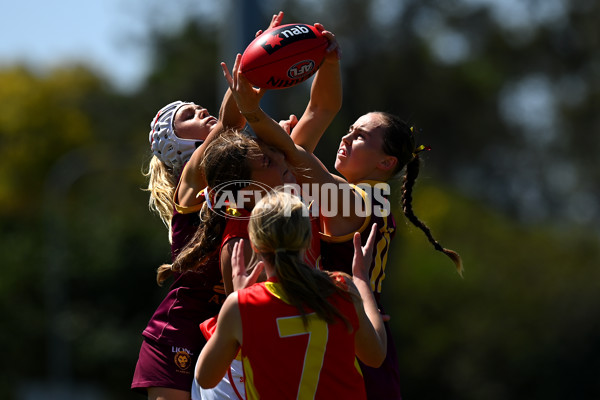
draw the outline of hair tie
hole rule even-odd
[[[287,251],[287,249],[283,248],[276,248],[274,251],[274,253],[286,253]]]
[[[211,197],[211,192],[208,186],[201,192],[203,194],[206,202],[209,209],[213,209],[213,203]]]
[[[431,147],[426,145],[419,145],[412,154],[414,159],[420,152],[425,151],[430,151],[431,149]]]

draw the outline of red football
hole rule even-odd
[[[254,86],[270,89],[281,89],[291,87],[300,83],[311,77],[319,68],[323,60],[328,43],[327,39],[313,26],[305,24],[288,24],[268,29],[252,41],[245,50],[241,59],[241,71]]]

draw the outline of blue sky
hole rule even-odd
[[[211,1],[195,0],[168,1],[169,7],[152,8],[158,2],[146,0],[60,0],[53,1],[37,0],[20,0],[18,1],[4,1],[2,7],[2,22],[0,26],[0,69],[17,63],[24,64],[35,70],[43,71],[54,66],[79,61],[91,66],[118,86],[125,88],[133,88],[145,72],[145,48],[140,42],[147,32],[147,21],[158,19],[157,24],[164,25],[174,23],[181,14],[182,9],[193,12],[210,6]]]
[[[34,69],[42,70],[56,65],[80,61],[92,66],[117,85],[126,88],[134,88],[146,71],[146,56],[143,42],[148,31],[148,23],[165,28],[177,26],[184,14],[204,13],[218,18],[219,10],[228,2],[241,0],[170,0],[57,0],[53,1],[39,0],[6,0],[2,6],[2,22],[0,26],[0,68],[17,63],[23,63]],[[499,22],[513,21],[513,25],[526,26],[532,16],[522,10],[518,13],[514,12],[519,0],[461,0],[472,6],[489,5]],[[534,14],[538,19],[551,20],[562,14],[562,0],[547,0],[544,7],[538,8]],[[448,49],[449,40],[460,38],[446,33],[441,48]],[[460,59],[462,53],[449,54]],[[454,44],[459,45],[465,41],[453,40]],[[521,19],[515,18],[515,14],[521,15]],[[466,48],[453,46],[456,50]]]

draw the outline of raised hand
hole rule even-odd
[[[354,279],[358,279],[369,283],[370,278],[369,275],[369,269],[372,262],[372,257],[377,229],[377,224],[373,224],[370,234],[364,247],[361,244],[361,237],[360,233],[356,232],[353,239],[354,247],[354,254],[352,268],[352,272]]]
[[[261,260],[249,274],[247,273],[244,252],[244,240],[241,239],[234,244],[232,255],[232,282],[234,291],[236,291],[250,286],[256,283],[259,275],[264,268],[264,264]]]
[[[239,111],[243,114],[246,113],[251,113],[257,110],[260,105],[260,101],[266,90],[253,87],[251,84],[240,71],[241,58],[241,54],[238,53],[236,57],[232,71],[230,73],[226,64],[222,61],[221,65],[225,77],[238,106]]]
[[[276,27],[280,25],[284,15],[283,11],[281,11],[277,14],[273,15],[271,22],[268,28],[266,29],[270,29]],[[264,32],[262,31],[264,30],[258,30],[255,35],[255,37],[257,37]]]
[[[319,23],[315,23],[314,25],[316,29],[320,31],[323,36],[328,40],[329,44],[326,50],[327,54],[326,59],[331,58],[336,60],[340,60],[342,55],[342,51],[340,46],[336,39],[335,35],[331,32],[325,29],[323,25]]]
[[[288,120],[280,120],[279,124],[288,134],[289,135],[297,124],[298,123],[298,119],[295,114],[291,114]]]

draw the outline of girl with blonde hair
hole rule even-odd
[[[266,270],[267,281],[254,284],[229,295],[220,311],[215,332],[201,352],[195,372],[197,383],[203,387],[211,387],[220,382],[240,347],[245,379],[245,399],[267,398],[366,399],[365,387],[354,357],[360,358],[366,365],[379,366],[384,359],[386,352],[386,333],[368,282],[368,267],[373,247],[376,227],[373,228],[365,247],[361,247],[359,234],[354,237],[353,277],[339,272],[327,273],[304,264],[303,255],[311,242],[311,227],[308,209],[297,196],[281,191],[275,191],[261,199],[252,211],[249,227],[250,242],[260,261],[257,267]],[[256,280],[256,272],[248,278],[241,244],[236,244],[233,254],[233,278],[236,287],[246,286]]]

